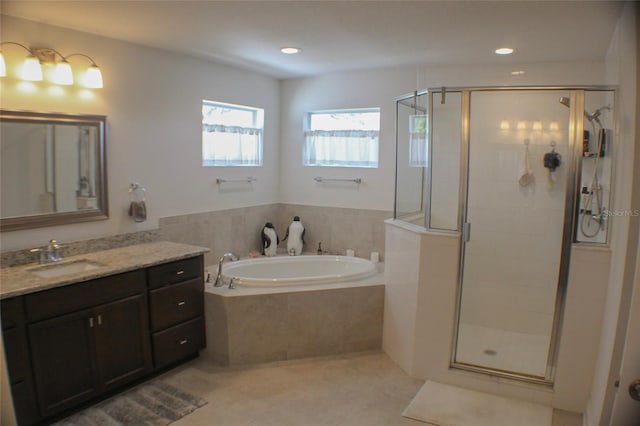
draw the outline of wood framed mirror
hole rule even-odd
[[[0,228],[1,232],[108,219],[108,205],[106,163],[106,116],[81,115],[0,110]]]

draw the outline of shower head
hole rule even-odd
[[[591,122],[595,121],[599,124],[601,124],[598,117],[601,115],[601,111],[604,109],[610,110],[611,108],[608,106],[604,106],[602,107],[597,109],[591,114],[589,114],[585,109],[584,114],[586,119]],[[560,103],[567,107],[570,107],[570,99],[567,97],[560,97],[559,100]]]

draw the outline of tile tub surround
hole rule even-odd
[[[320,241],[324,250],[329,250],[329,254],[337,254],[344,255],[347,249],[352,249],[357,257],[369,259],[371,252],[375,251],[380,254],[380,260],[384,261],[383,257],[385,248],[385,220],[393,216],[393,211],[386,211],[302,205],[286,204],[279,204],[278,220],[274,223],[281,239],[285,236],[286,230],[295,215],[299,216],[305,227],[305,251],[316,253]],[[286,248],[286,242],[281,246]]]
[[[139,244],[148,243],[159,241],[159,230],[152,230],[150,231],[143,231],[85,240],[69,242],[63,240],[59,240],[63,257],[74,256],[99,251],[107,250]],[[6,251],[0,254],[0,264],[4,267],[12,267],[37,262],[39,261],[39,253],[32,253],[29,248],[20,250]],[[42,246],[37,248],[46,247],[46,241]]]
[[[295,215],[299,215],[306,230],[304,252],[315,253],[319,243],[332,254],[345,254],[346,249],[353,249],[357,257],[369,258],[372,251],[377,251],[382,259],[384,252],[384,220],[392,216],[392,211],[382,211],[286,204],[271,204],[265,205],[168,217],[159,219],[161,239],[208,247],[212,250],[205,258],[205,264],[213,264],[225,253],[230,251],[240,256],[245,256],[252,251],[261,251],[260,233],[264,225],[268,221],[273,223],[281,240],[284,238],[288,226]],[[281,242],[279,251],[286,253],[286,242]]]
[[[225,365],[243,364],[292,359],[323,355],[348,353],[381,348],[384,295],[384,285],[367,283],[354,287],[345,287],[344,282],[341,287],[327,289],[319,285],[312,289],[281,288],[276,292],[256,294],[246,289],[208,288],[205,294],[205,311],[208,349],[202,353]]]
[[[28,270],[38,265],[31,264],[0,269],[0,298],[2,299],[89,280],[182,259],[197,256],[207,252],[208,248],[170,242],[162,241],[160,242],[141,244],[69,257],[57,264],[70,263],[79,260],[85,260],[103,265],[99,268],[82,272],[72,273],[57,277],[45,278],[36,275]]]

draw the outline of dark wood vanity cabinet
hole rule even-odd
[[[32,424],[64,411],[145,376],[158,369],[195,354],[204,346],[202,256],[191,259],[125,273],[2,300],[2,315],[3,335],[18,424]],[[182,264],[189,267],[201,265],[197,274],[183,272],[177,275],[187,275],[187,281],[151,279],[156,268]],[[165,344],[157,344],[158,336],[175,327],[182,327],[185,331],[173,335]]]
[[[204,286],[202,257],[198,257],[174,262],[156,267],[149,268],[148,272],[151,327],[151,338],[154,356],[154,367],[162,368],[190,355],[205,347],[204,308]]]
[[[0,312],[2,316],[2,330],[6,360],[15,413],[21,424],[32,424],[39,419],[38,410],[34,396],[35,392],[30,365],[30,356],[24,319],[24,309],[22,297],[2,300],[0,307]]]
[[[116,275],[66,287],[41,292],[25,296],[29,338],[33,370],[40,409],[43,416],[52,415],[90,399],[106,391],[140,377],[151,371],[151,357],[148,336],[147,296],[144,270]]]

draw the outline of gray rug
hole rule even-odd
[[[141,426],[145,425],[154,426],[165,426],[181,418],[206,404],[206,401],[182,391],[161,381],[155,381],[144,384],[97,404],[56,423],[55,426],[103,426],[129,425]]]

